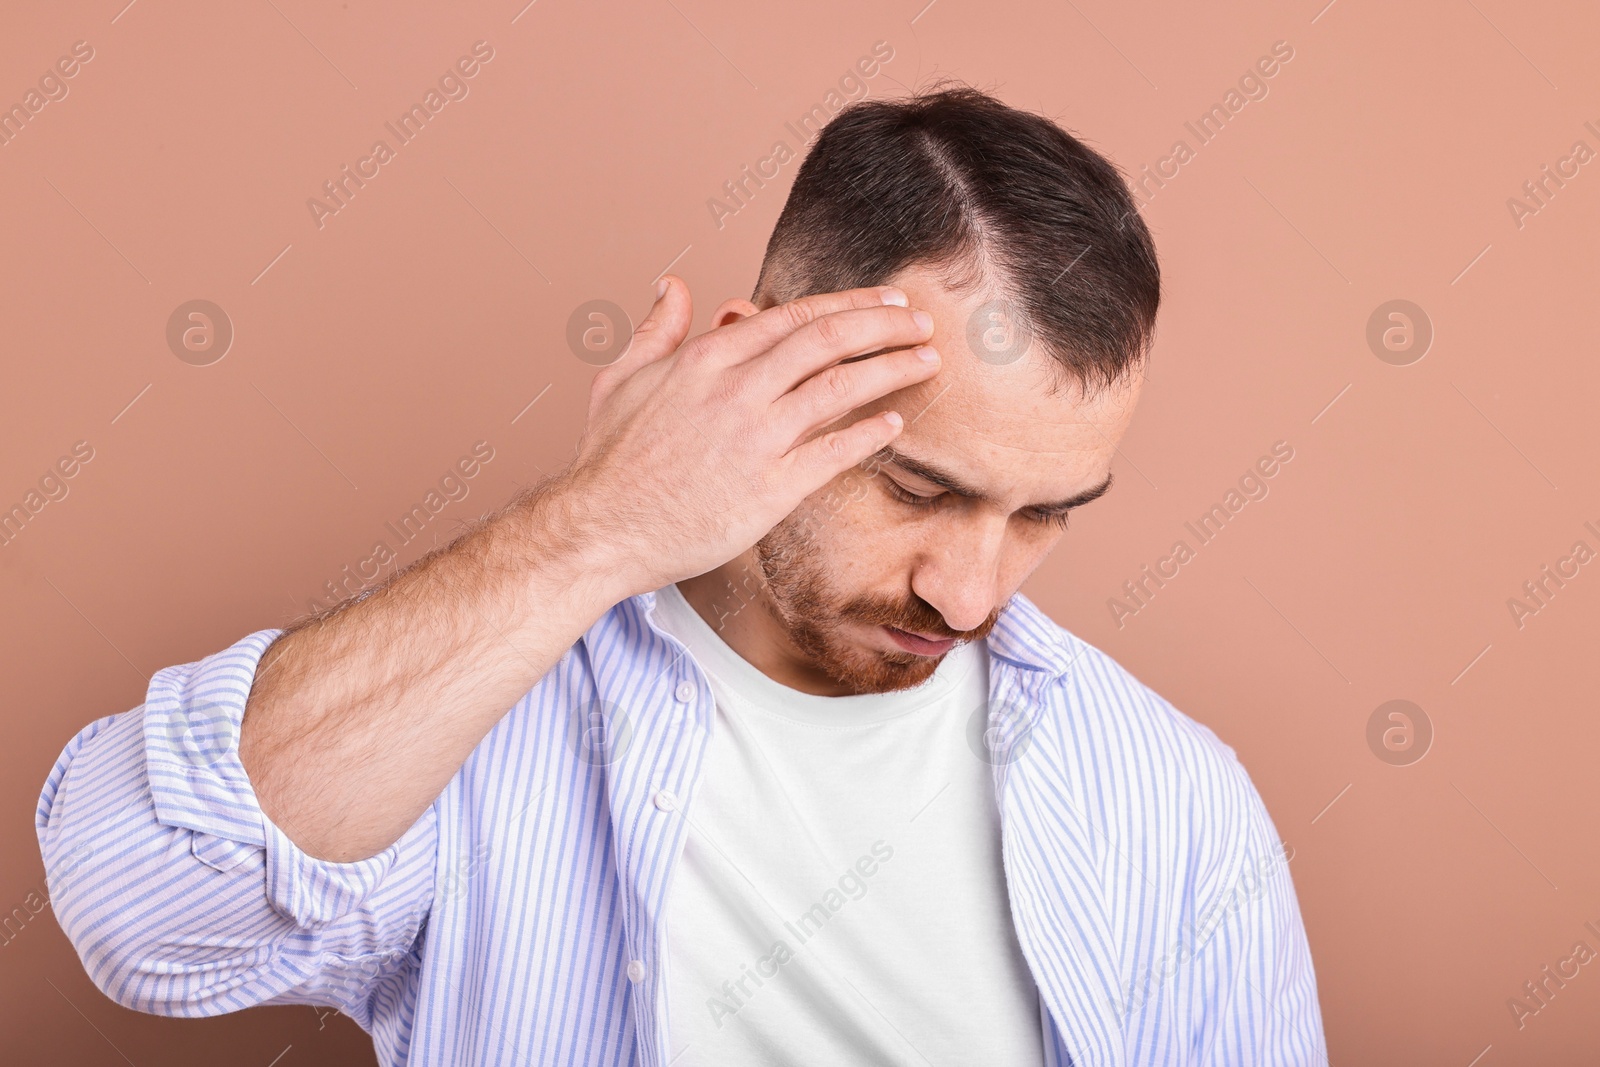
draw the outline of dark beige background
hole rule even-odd
[[[39,789],[62,745],[87,721],[140,704],[150,674],[287,621],[384,541],[406,561],[570,455],[593,369],[566,347],[568,315],[595,298],[643,314],[652,280],[670,267],[693,286],[699,321],[724,297],[747,294],[797,161],[718,224],[707,202],[791,131],[880,40],[894,53],[862,88],[883,97],[948,73],[1052,116],[1137,176],[1184,139],[1195,153],[1146,203],[1167,287],[1146,397],[1116,464],[1117,491],[1089,510],[1024,591],[1236,747],[1286,839],[1319,975],[1332,1061],[1353,1064],[1562,1064],[1600,1053],[1600,963],[1585,966],[1519,1027],[1507,1002],[1600,928],[1595,692],[1600,563],[1588,563],[1519,627],[1507,602],[1581,541],[1600,552],[1600,488],[1593,435],[1600,161],[1581,166],[1535,215],[1507,205],[1582,142],[1600,152],[1599,19],[1582,5],[1498,0],[1180,4],[923,2],[760,5],[684,0],[407,3],[109,1],[6,7],[0,32],[0,105],[16,102],[80,40],[94,55],[0,152],[5,390],[0,399],[0,508],[18,504],[80,440],[94,454],[0,551],[5,715],[0,901],[12,916],[0,951],[0,1001],[8,1063],[301,1065],[368,1062],[367,1039],[346,1020],[297,1006],[208,1021],[160,1020],[123,1010],[96,992],[46,908],[32,816]],[[480,39],[495,58],[320,229],[307,202]],[[1136,614],[1115,623],[1107,601],[1158,559],[1279,440],[1294,458]],[[234,325],[231,350],[207,367],[180,361],[165,342],[168,316],[194,298],[216,302]],[[1417,303],[1436,333],[1421,361],[1392,366],[1368,348],[1368,316],[1395,298]],[[1418,704],[1435,734],[1425,759],[1396,767],[1368,747],[1368,718],[1395,698]],[[405,546],[387,529],[481,440],[495,457]],[[1281,40],[1294,54],[1206,145],[1187,129]]]

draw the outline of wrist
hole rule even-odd
[[[614,605],[639,592],[642,579],[637,573],[638,552],[620,543],[617,530],[604,517],[592,494],[568,471],[545,479],[516,501],[523,552],[549,594],[564,607],[587,618],[597,618]]]

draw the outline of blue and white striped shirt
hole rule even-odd
[[[280,631],[262,630],[203,660],[158,671],[140,707],[89,723],[65,748],[42,790],[36,822],[54,910],[97,987],[123,1006],[169,1016],[208,1016],[261,1004],[314,1004],[342,1010],[367,1029],[383,1065],[669,1065],[663,906],[705,764],[714,712],[712,691],[698,663],[653,620],[654,592],[614,605],[487,734],[435,803],[387,850],[345,864],[310,858],[262,814],[236,749],[256,662]],[[1008,893],[1017,936],[1040,993],[1046,1058],[1053,1067],[1136,1064],[1301,1065],[1326,1061],[1315,976],[1282,841],[1233,750],[1018,594],[990,634],[989,720],[972,724],[973,753],[993,764]],[[679,798],[676,807],[652,803],[663,788]]]

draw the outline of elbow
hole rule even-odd
[[[257,1005],[274,994],[274,975],[284,938],[218,921],[226,912],[215,912],[192,897],[177,908],[163,891],[160,878],[144,878],[110,891],[92,889],[83,883],[65,882],[52,901],[57,918],[94,985],[108,998],[126,1008],[150,1014],[177,1017],[208,1017]]]
[[[275,984],[281,949],[295,934],[294,927],[267,905],[262,890],[260,850],[228,843],[238,858],[227,873],[206,862],[198,845],[207,839],[190,831],[160,826],[153,818],[73,836],[71,841],[52,840],[45,852],[50,905],[95,987],[120,1006],[151,1014],[184,1017],[212,1016],[253,1006],[280,991]]]
[[[286,958],[307,934],[272,906],[266,893],[265,848],[248,840],[251,819],[260,815],[242,798],[226,794],[228,780],[215,774],[201,782],[178,766],[148,767],[145,712],[137,710],[93,723],[69,743],[41,794],[36,822],[50,906],[96,988],[121,1006],[151,1014],[188,1017],[217,1015],[259,1004],[291,987],[302,967]],[[196,821],[218,829],[214,834],[192,828]]]
[[[101,943],[78,952],[92,983],[108,998],[127,1009],[160,1016],[194,1018],[221,1015],[259,1004],[270,995],[260,989],[278,955],[273,945],[243,947],[236,951],[198,953],[170,944],[129,941],[117,946]]]

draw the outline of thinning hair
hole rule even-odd
[[[1142,361],[1152,340],[1160,293],[1159,270],[1153,240],[1117,167],[1049,119],[1012,107],[973,87],[944,84],[902,99],[864,100],[846,107],[823,128],[801,166],[769,241],[752,300],[763,307],[812,294],[885,284],[906,267],[926,266],[956,293],[994,292],[1072,381],[1089,393],[1118,382]]]

